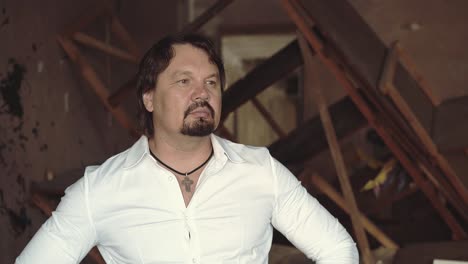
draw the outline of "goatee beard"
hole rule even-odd
[[[203,137],[203,136],[207,136],[214,132],[215,129],[214,124],[214,110],[208,102],[204,101],[197,101],[189,106],[187,110],[185,111],[184,116],[184,120],[181,132],[183,135]],[[191,112],[198,108],[207,108],[211,115],[211,119],[200,118],[190,123],[186,119]]]
[[[181,132],[184,135],[191,136],[195,136],[202,137],[207,136],[214,132],[214,126],[213,122],[208,121],[202,118],[200,118],[189,124],[188,122],[184,122]]]

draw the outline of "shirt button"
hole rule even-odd
[[[168,176],[168,179],[171,183],[173,181],[173,177],[172,176]]]
[[[193,258],[192,261],[194,263],[198,263],[196,258]]]

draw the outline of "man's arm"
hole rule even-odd
[[[329,263],[340,264],[359,263],[359,258],[356,246],[351,237],[337,219],[330,214],[316,199],[309,195],[305,189],[291,172],[276,160],[272,158],[273,173],[275,174],[276,204],[272,219],[272,223],[275,228],[288,238],[288,240],[311,259],[320,264]]]
[[[79,263],[96,243],[96,233],[92,221],[88,205],[88,187],[86,175],[67,189],[64,196],[57,208],[52,215],[41,227],[16,260],[15,264],[44,263],[68,264],[75,263]]]

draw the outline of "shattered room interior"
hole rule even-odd
[[[230,140],[244,144],[267,147],[272,155],[289,168],[313,196],[343,224],[358,245],[361,263],[468,263],[468,59],[467,0],[196,0],[154,1],[135,0],[35,1],[1,0],[0,8],[0,263],[12,263],[40,226],[51,214],[67,187],[81,177],[86,166],[100,164],[107,158],[129,147],[140,136],[135,129],[135,75],[141,55],[156,41],[165,35],[180,32],[199,32],[213,39],[224,60],[227,76],[227,86],[223,94],[222,122],[216,133]],[[276,231],[270,253],[270,263],[313,263]],[[105,263],[94,248],[81,263]]]

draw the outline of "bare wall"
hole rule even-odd
[[[35,1],[19,1],[7,0],[0,2],[0,76],[2,88],[0,98],[0,263],[12,263],[29,239],[46,218],[41,212],[29,203],[29,186],[34,181],[43,181],[47,170],[66,176],[71,170],[83,170],[86,165],[98,164],[110,156],[124,149],[133,142],[126,131],[112,118],[56,41],[56,35],[97,1],[61,1],[57,0]],[[143,51],[164,34],[177,31],[177,1],[119,1],[116,9],[119,17]],[[97,71],[111,90],[115,90],[136,71],[136,65],[124,65],[125,63],[80,46],[81,52],[91,60]],[[101,39],[105,38],[105,21],[99,20],[85,31]],[[110,36],[111,43],[116,39]],[[19,86],[14,81],[21,82]]]

